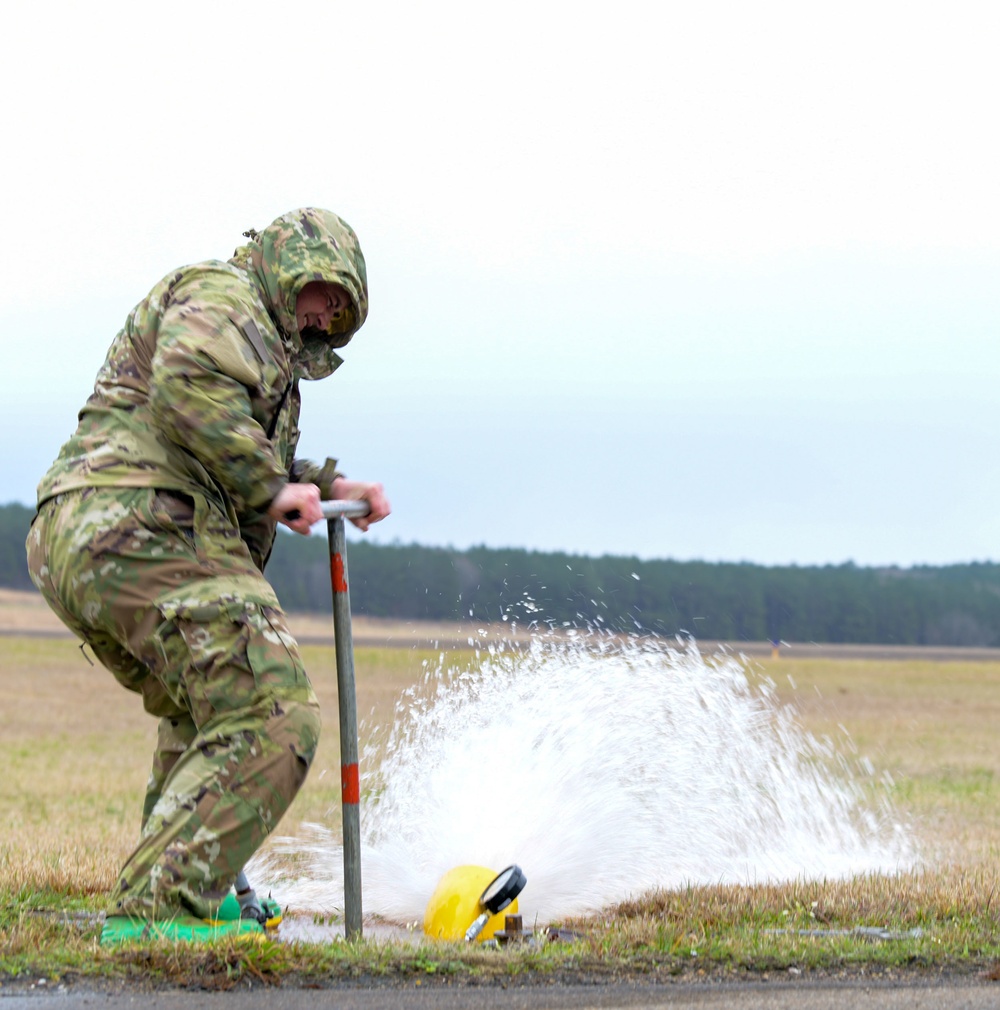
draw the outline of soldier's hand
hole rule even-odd
[[[331,493],[334,499],[357,501],[364,500],[368,502],[370,511],[367,516],[351,518],[351,523],[363,531],[367,530],[371,524],[380,521],[390,514],[391,509],[381,483],[352,480],[342,477],[336,477],[331,486]]]
[[[323,518],[320,502],[320,490],[315,484],[290,483],[285,485],[272,502],[268,510],[268,515],[298,533],[308,535],[312,526]]]

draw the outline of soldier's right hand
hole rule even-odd
[[[271,503],[267,511],[271,517],[298,533],[308,535],[312,526],[323,518],[320,502],[320,489],[314,484],[289,483],[285,485]]]

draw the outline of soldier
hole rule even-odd
[[[171,272],[134,308],[112,345],[78,425],[38,488],[38,511],[27,540],[29,570],[51,607],[125,687],[141,694],[146,711],[159,718],[158,738],[144,805],[140,842],[121,871],[102,940],[149,934],[180,938],[207,935],[240,870],[276,825],[301,786],[315,754],[320,726],[317,702],[276,595],[262,574],[279,522],[304,535],[321,516],[320,499],[366,499],[371,513],[353,522],[363,530],[390,513],[381,484],[346,479],[331,458],[321,466],[295,459],[300,379],[323,379],[343,362],[338,354],[368,315],[365,262],[353,230],[332,212],[307,207],[284,215],[259,234],[251,230],[230,261],[207,261]],[[258,931],[274,909],[249,907],[225,928]]]

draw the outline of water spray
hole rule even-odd
[[[510,912],[540,924],[590,913],[650,891],[708,883],[749,884],[800,879],[840,879],[857,874],[898,871],[914,865],[916,853],[890,802],[887,783],[878,782],[870,765],[851,753],[851,741],[812,737],[752,662],[727,651],[704,657],[693,641],[583,630],[549,633],[543,628],[523,647],[481,646],[469,668],[427,665],[424,681],[401,695],[393,725],[366,747],[361,778],[365,787],[363,851],[366,906],[387,923],[431,923],[431,933],[460,943],[499,867],[517,862],[532,880]],[[325,915],[345,907],[346,895],[332,871],[347,847],[325,825],[310,825],[293,838],[272,838],[253,866],[282,902]],[[468,898],[469,912],[453,937],[440,928],[427,900],[448,874],[462,870],[448,886]],[[501,815],[483,818],[483,796]]]

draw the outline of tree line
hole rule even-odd
[[[589,557],[562,553],[476,547],[467,550],[399,544],[383,545],[351,541],[347,551],[352,611],[358,614],[405,619],[496,621],[506,617],[521,624],[592,625],[617,630],[691,634],[700,639],[735,641],[781,640],[807,642],[988,646],[1000,644],[1000,565],[988,562],[933,567],[787,566],[643,559],[619,556]],[[325,536],[304,538],[280,531],[267,572],[286,610],[329,612],[331,593],[328,549]],[[0,586],[31,589],[24,558],[24,540],[33,512],[21,505],[0,506]]]

